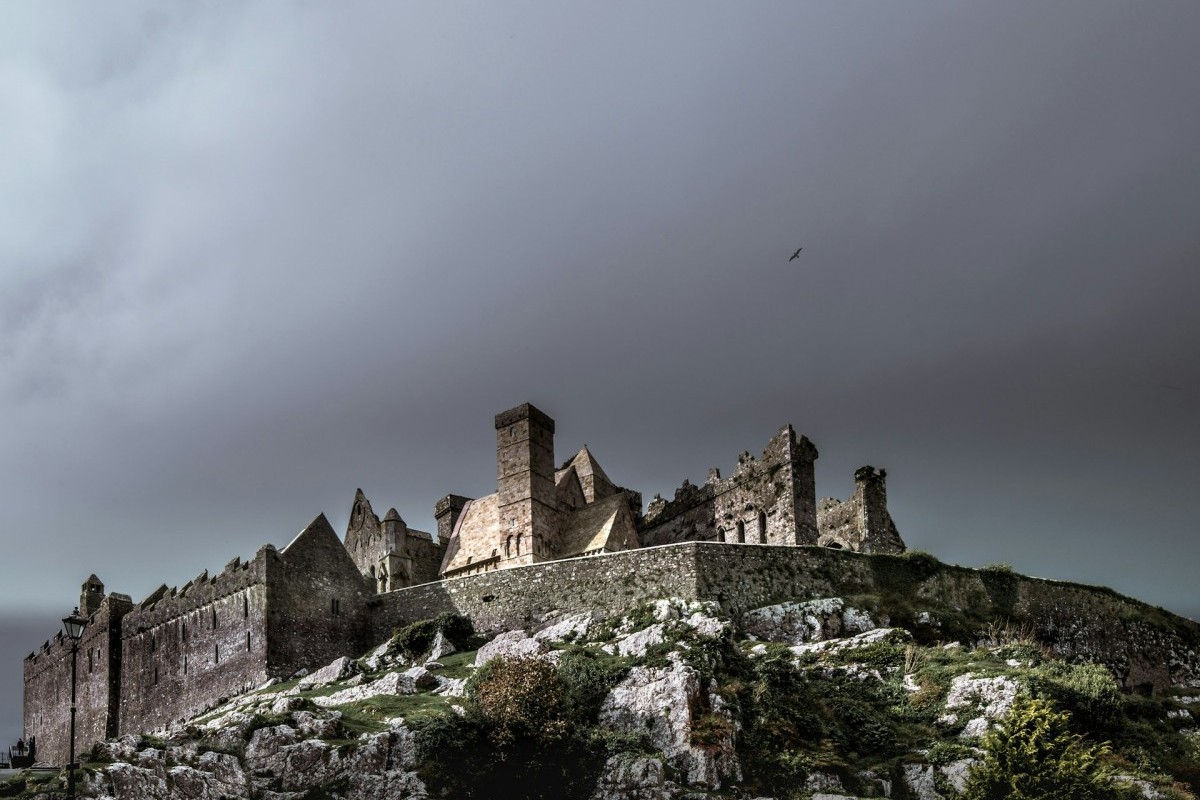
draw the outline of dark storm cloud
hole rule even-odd
[[[176,585],[270,541],[281,545],[321,510],[341,525],[356,487],[426,529],[435,499],[450,491],[478,496],[494,487],[492,414],[529,399],[558,419],[558,457],[587,442],[615,480],[653,495],[732,464],[789,420],[819,445],[818,491],[844,497],[859,464],[887,466],[893,513],[910,545],[968,565],[1005,561],[1034,574],[1101,583],[1195,617],[1196,526],[1188,505],[1197,479],[1200,332],[1195,322],[1200,184],[1195,5],[1087,3],[988,6],[718,5],[314,5],[282,3],[63,9],[13,5],[0,31],[0,148],[7,155],[0,197],[0,480],[3,608],[57,618],[89,572],[139,599],[163,581]]]

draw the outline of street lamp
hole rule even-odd
[[[88,620],[80,614],[77,606],[71,615],[62,620],[66,634],[71,641],[71,690],[69,755],[68,774],[68,797],[73,800],[76,796],[75,791],[75,730],[76,708],[76,671],[78,644]]]

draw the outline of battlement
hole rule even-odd
[[[640,538],[643,546],[689,541],[721,541],[769,544],[816,544],[815,487],[814,464],[819,452],[805,436],[798,437],[791,425],[786,425],[770,439],[760,458],[756,458],[747,451],[740,453],[732,476],[723,479],[718,469],[710,469],[705,483],[700,487],[686,479],[669,502],[658,495],[652,499],[641,522]]]
[[[708,561],[669,558],[652,546],[692,542],[766,546],[733,548],[741,553],[787,550],[803,561],[820,536],[830,548],[894,553],[904,549],[886,510],[886,472],[866,466],[855,473],[856,492],[849,500],[815,504],[815,445],[786,424],[771,437],[759,458],[743,451],[728,478],[714,468],[701,486],[685,479],[669,501],[655,496],[643,516],[641,494],[612,482],[586,444],[555,469],[553,419],[527,402],[495,416],[497,492],[473,499],[449,493],[436,502],[437,534],[411,529],[394,507],[381,520],[360,488],[355,493],[344,538],[340,539],[321,513],[283,549],[264,544],[249,561],[235,556],[215,576],[204,570],[180,588],[161,585],[135,605],[126,595],[105,594],[103,583],[93,574],[83,583],[79,606],[90,619],[79,649],[86,671],[80,741],[159,730],[194,714],[217,699],[346,656],[356,656],[390,634],[392,625],[449,610],[444,601],[488,586],[474,614],[480,622],[578,605],[617,609],[629,596],[699,596],[725,567]],[[65,758],[61,698],[69,672],[70,644],[59,633],[24,660],[26,738],[36,735],[49,759]],[[606,563],[623,564],[619,577],[604,572]]]

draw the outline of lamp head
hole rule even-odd
[[[78,607],[76,607],[71,615],[62,620],[65,632],[70,639],[77,641],[81,638],[83,631],[87,624],[88,620],[80,614]]]

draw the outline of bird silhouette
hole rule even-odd
[[[799,255],[803,248],[799,247],[792,255],[788,261],[796,260],[799,256]]]

